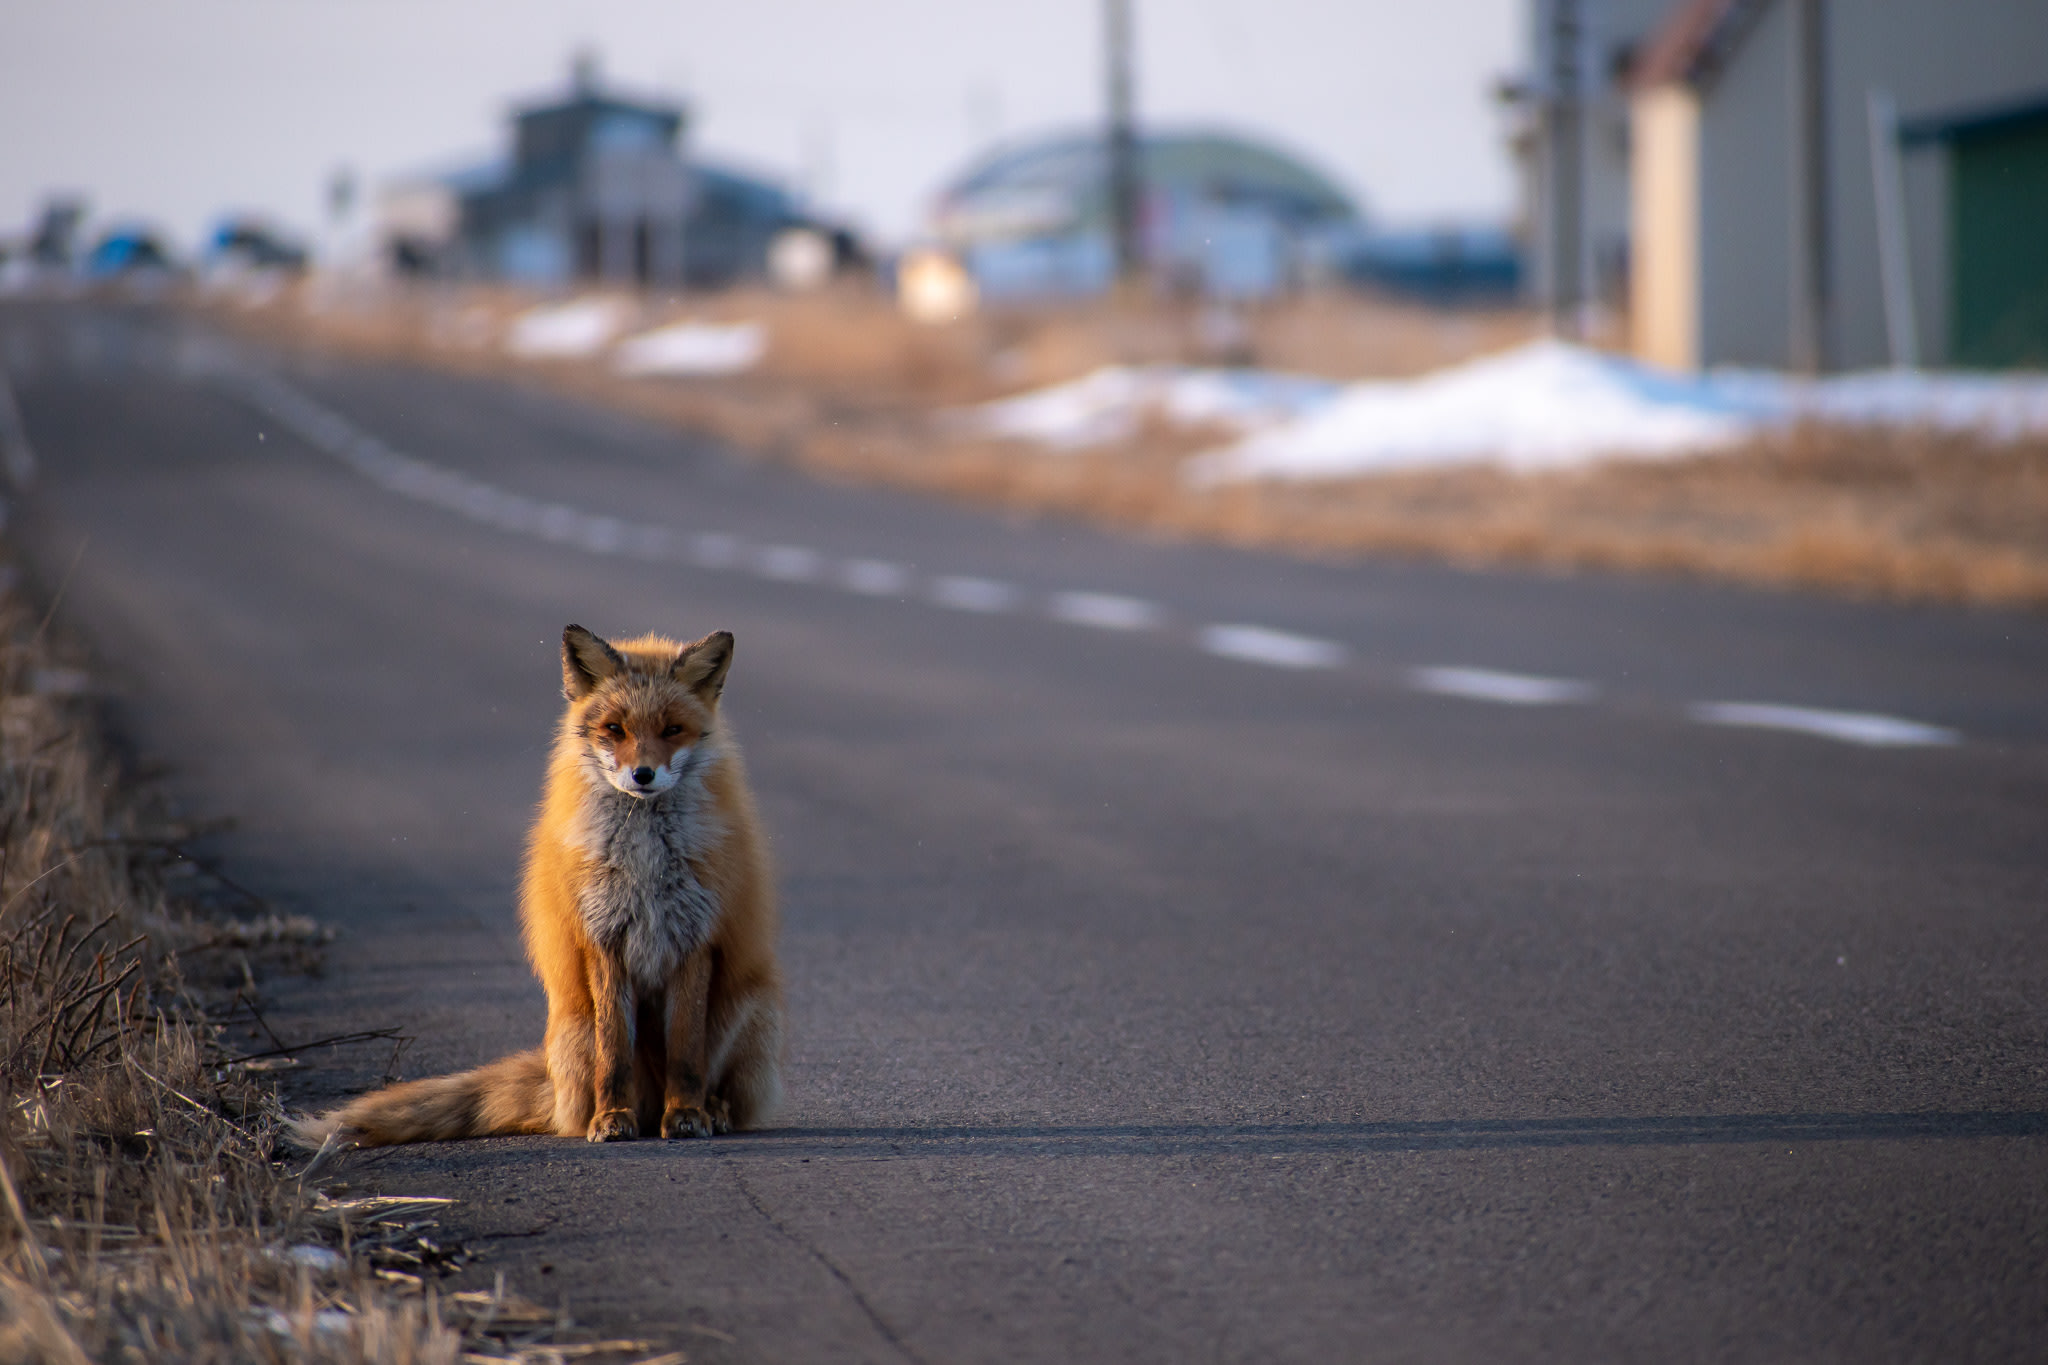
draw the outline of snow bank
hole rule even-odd
[[[620,374],[632,375],[728,374],[747,370],[759,362],[768,345],[765,326],[754,321],[725,325],[686,321],[649,331],[621,342],[614,353],[613,366]]]
[[[1771,372],[1731,371],[1708,375],[1706,382],[1737,399],[1794,419],[1973,431],[2002,441],[2048,432],[2048,378],[2038,374],[1889,370],[1848,374],[1815,381],[1798,381]]]
[[[590,297],[531,309],[514,320],[503,343],[507,352],[523,358],[542,359],[582,358],[600,352],[628,321],[634,309],[625,301],[617,298]]]
[[[2048,431],[2048,377],[1889,370],[1806,381],[1771,372],[1733,371],[1681,377],[1558,341],[1540,341],[1417,379],[1353,384],[1320,409],[1189,461],[1185,476],[1198,485],[1262,478],[1307,480],[1464,465],[1488,465],[1521,471],[1565,469],[1610,459],[1659,459],[1720,449],[1771,428],[1803,420],[1974,430],[1999,440]]]
[[[1146,420],[1223,426],[1241,433],[1237,443],[1189,460],[1186,476],[1198,485],[1262,478],[1317,479],[1457,466],[1485,465],[1520,471],[1568,469],[1610,459],[1660,459],[1711,451],[1742,442],[1769,428],[1804,420],[1975,431],[2001,441],[2048,432],[2048,376],[1882,370],[1807,381],[1764,370],[1677,375],[1555,340],[1541,340],[1415,379],[1341,384],[1279,373],[1163,366],[1105,368],[1074,381],[952,414],[956,426],[1067,451],[1129,439]]]
[[[951,414],[952,424],[981,434],[1031,441],[1056,449],[1071,450],[1109,444],[1132,437],[1148,418],[1185,426],[1216,424],[1250,432],[1302,417],[1329,401],[1342,387],[1327,381],[1269,372],[1165,366],[1136,367],[1110,366],[1070,382]]]

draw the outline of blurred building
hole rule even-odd
[[[1170,287],[1225,299],[1261,298],[1283,290],[1329,258],[1334,245],[1357,234],[1361,217],[1349,197],[1331,181],[1288,153],[1239,135],[1206,131],[1151,133],[1139,140],[1140,231],[1147,270]],[[1116,275],[1107,142],[1098,132],[1046,137],[998,149],[942,190],[930,222],[937,240],[962,258],[984,300],[1087,295],[1107,291]]]
[[[1374,230],[1337,246],[1331,262],[1332,272],[1345,280],[1384,293],[1436,306],[1500,306],[1513,303],[1523,291],[1525,271],[1523,246],[1514,233],[1501,226],[1468,224],[1409,230]]]
[[[43,206],[28,243],[28,257],[37,267],[65,269],[72,265],[76,252],[76,242],[86,216],[86,205],[81,197],[61,195],[48,199]]]
[[[515,113],[512,156],[497,178],[465,188],[459,197],[460,231],[466,262],[484,273],[551,282],[578,276],[622,283],[680,284],[684,279],[683,244],[685,223],[694,205],[695,187],[683,150],[684,111],[678,106],[623,100],[600,91],[593,63],[580,59],[568,98],[522,108]]]
[[[1637,353],[1675,368],[1730,364],[1817,370],[1895,364],[2048,364],[2048,113],[2048,0],[1601,0],[1531,0],[1533,72],[1513,83],[1536,292],[1567,320],[1576,303],[1626,307]]]
[[[279,226],[259,216],[237,214],[228,216],[216,224],[205,246],[204,262],[211,269],[273,270],[294,273],[305,270],[310,256],[304,244]]]
[[[132,276],[163,276],[178,271],[178,262],[162,234],[152,225],[140,222],[116,223],[101,233],[81,264],[86,278],[101,280]]]
[[[1903,283],[1926,296],[1913,307],[1927,314],[1927,348],[1956,365],[2048,367],[2048,90],[2026,99],[1920,116],[1899,127],[1901,149],[1919,184],[1918,217],[1924,237],[1922,284],[1909,275]],[[1919,326],[1917,312],[1905,320]]]
[[[374,233],[384,264],[400,275],[421,276],[456,273],[462,246],[460,236],[462,196],[466,179],[479,188],[503,179],[504,169],[496,164],[443,174],[419,174],[386,181],[377,192],[374,214]]]
[[[714,286],[765,273],[771,244],[787,228],[825,231],[843,257],[857,254],[847,233],[812,221],[787,190],[763,177],[706,163],[689,155],[687,110],[674,103],[628,99],[602,90],[591,61],[579,58],[567,97],[524,107],[514,113],[512,155],[502,162],[393,183],[379,197],[380,234],[389,260],[398,270],[554,285],[577,279],[649,286]]]
[[[2048,364],[2048,3],[2043,0],[1899,0],[1854,4],[1816,0],[1690,0],[1672,10],[1638,62],[1633,89],[1636,340],[1643,355],[1677,366],[1725,363],[1844,369],[1893,363]]]
[[[1667,13],[1672,0],[1529,0],[1526,12],[1529,69],[1502,82],[1499,94],[1513,114],[1509,139],[1519,180],[1518,234],[1524,243],[1527,268],[1522,280],[1529,297],[1558,316],[1567,330],[1576,330],[1589,314],[1620,309],[1627,299],[1630,228],[1630,144],[1628,76],[1637,54]]]

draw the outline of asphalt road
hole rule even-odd
[[[1126,539],[810,480],[684,436],[507,384],[233,350],[151,314],[16,303],[0,310],[0,352],[41,470],[13,518],[46,585],[70,574],[64,613],[101,651],[137,746],[169,763],[185,805],[240,821],[220,847],[240,880],[340,929],[323,979],[271,981],[273,1026],[294,1039],[390,1025],[415,1035],[408,1075],[472,1064],[539,1039],[544,1007],[515,944],[510,890],[557,703],[559,628],[738,635],[728,690],[781,863],[792,1018],[787,1108],[775,1130],[698,1143],[488,1140],[352,1158],[346,1178],[391,1192],[458,1195],[446,1231],[489,1252],[477,1270],[607,1328],[671,1337],[697,1361],[1737,1361],[2040,1360],[2048,1350],[2048,623],[2039,616],[1871,606],[1667,582],[1330,564]],[[292,1083],[308,1107],[376,1081],[385,1050],[326,1049]]]

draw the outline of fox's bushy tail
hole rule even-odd
[[[364,1147],[514,1134],[544,1134],[553,1132],[554,1096],[543,1050],[536,1049],[511,1055],[471,1071],[399,1084],[368,1094],[323,1115],[294,1121],[289,1127],[294,1139],[316,1150],[333,1136]]]

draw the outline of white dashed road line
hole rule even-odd
[[[807,547],[788,545],[770,545],[758,551],[754,567],[765,577],[782,582],[809,582],[819,577],[823,564],[823,557],[817,552]]]
[[[866,595],[882,597],[902,597],[910,590],[911,574],[903,567],[893,563],[873,559],[855,558],[847,561],[842,565],[838,582],[846,589]]]
[[[729,568],[739,564],[744,547],[738,537],[722,533],[700,533],[690,537],[688,555],[692,562],[702,567],[718,569]]]
[[[1550,705],[1588,701],[1597,695],[1598,688],[1586,681],[1520,674],[1473,667],[1438,666],[1415,669],[1409,676],[1410,685],[1418,691],[1466,699],[1521,706]]]
[[[1156,605],[1145,600],[1119,595],[1082,591],[1068,591],[1053,594],[1048,603],[1048,613],[1054,620],[1101,629],[1127,631],[1155,629],[1164,624],[1165,614]]]
[[[1007,612],[1017,605],[1021,595],[1017,589],[1006,583],[985,578],[966,576],[941,576],[932,582],[930,599],[938,605],[958,610],[982,613]]]
[[[1331,641],[1245,624],[1206,625],[1197,636],[1198,645],[1203,651],[1222,657],[1296,670],[1336,668],[1346,661],[1347,653],[1343,646]]]
[[[1697,704],[1688,709],[1691,718],[1704,724],[1801,732],[1833,740],[1873,747],[1945,746],[1959,743],[1962,737],[1958,731],[1882,714],[1839,711],[1778,704],[1714,702]]]
[[[723,532],[679,533],[665,526],[634,523],[516,494],[445,467],[397,452],[273,376],[235,370],[221,375],[223,387],[366,479],[392,492],[493,527],[598,554],[685,561],[707,569],[744,569],[783,583],[828,583],[861,595],[909,599],[917,588],[917,577],[903,565],[868,557],[834,561],[811,547],[785,544],[758,545]],[[1695,723],[1799,732],[1866,747],[1952,746],[1963,738],[1954,730],[1892,716],[1753,702],[1692,704],[1686,713]],[[1594,682],[1462,666],[1417,667],[1406,676],[1408,686],[1423,693],[1519,706],[1588,702],[1600,694]],[[1193,637],[1198,649],[1217,657],[1290,670],[1335,670],[1350,661],[1349,650],[1339,642],[1246,623],[1204,625]],[[1061,623],[1120,632],[1160,631],[1169,623],[1165,611],[1150,601],[1116,594],[1075,590],[1051,593],[1044,601],[1044,615]],[[1026,594],[1010,582],[965,575],[941,575],[929,580],[926,600],[943,607],[984,614],[1008,613],[1026,604]]]

